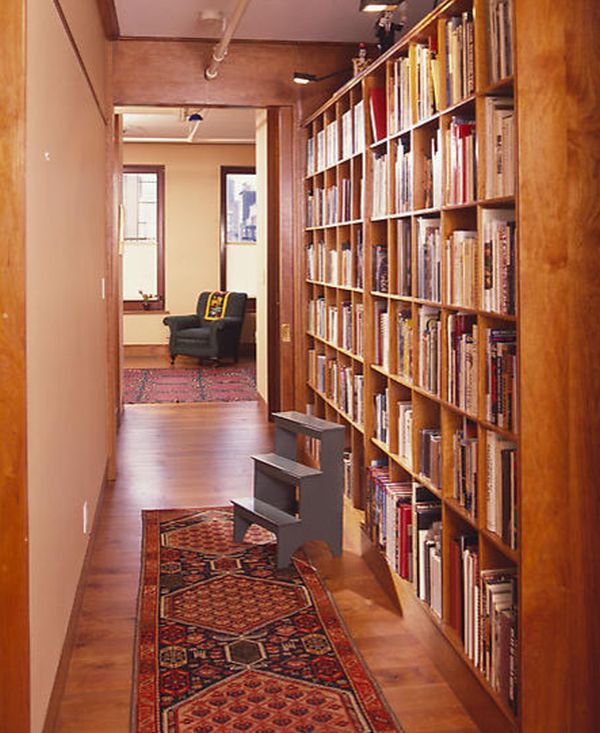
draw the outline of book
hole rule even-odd
[[[375,87],[370,90],[369,97],[369,105],[372,135],[373,141],[377,142],[386,138],[387,134],[386,92],[385,87]]]

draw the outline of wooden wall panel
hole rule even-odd
[[[25,43],[24,0],[4,0],[0,5],[0,85],[2,89],[2,114],[0,118],[0,237],[0,394],[0,425],[4,426],[0,446],[0,601],[0,733],[30,733],[29,669],[28,526],[26,456],[25,247],[25,203],[24,186],[25,164]]]
[[[316,109],[345,78],[343,74],[328,81],[301,87],[292,82],[293,71],[305,71],[319,75],[350,67],[355,50],[354,46],[314,44],[233,42],[226,60],[220,65],[217,79],[209,82],[204,79],[204,70],[210,59],[214,44],[206,41],[130,40],[118,40],[114,45],[115,62],[114,93],[115,103],[123,105],[207,105],[260,107],[298,105],[303,116]]]
[[[569,723],[571,731],[600,731],[600,674],[598,663],[600,648],[600,468],[600,47],[600,3],[596,0],[579,0],[568,4],[565,31],[567,95],[566,100],[567,209],[570,285],[568,305],[569,323],[569,389],[570,401],[568,415],[569,431],[569,495],[570,537],[568,544],[570,589],[568,622],[571,665],[569,672],[572,687],[569,703]]]
[[[598,252],[600,217],[598,182],[600,171],[600,91],[598,37],[600,30],[598,4],[593,0],[576,0],[567,6],[550,0],[518,0],[516,17],[520,192],[519,213],[520,248],[522,497],[521,502],[522,546],[521,622],[523,730],[589,732],[599,730],[597,657],[598,647],[599,490],[598,483],[600,448],[600,275]]]

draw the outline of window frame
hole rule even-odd
[[[123,300],[123,312],[165,312],[165,306],[165,189],[165,165],[127,164],[123,166],[123,174],[148,173],[153,173],[157,175],[157,298],[151,301],[135,300]],[[125,239],[123,239],[123,247],[125,244]]]
[[[220,166],[220,253],[220,274],[219,279],[221,291],[227,291],[227,255],[226,250],[228,242],[227,241],[227,176],[231,174],[241,174],[256,175],[256,166]],[[246,243],[250,246],[257,246],[257,241],[250,243]],[[256,298],[249,298],[248,303],[254,302]]]

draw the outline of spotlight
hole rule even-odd
[[[352,69],[347,67],[322,76],[315,76],[317,75],[301,72],[294,72],[293,77],[294,82],[300,85],[305,85],[313,82],[317,82],[334,77],[334,76],[350,72]]]
[[[360,0],[359,10],[363,12],[371,12],[373,13],[387,11],[395,11],[403,1],[393,2],[378,2],[371,0]]]
[[[202,121],[203,119],[202,115],[198,112],[197,112],[190,114],[188,117],[188,121],[193,122],[198,121]]]
[[[303,73],[299,72],[295,72],[293,76],[293,81],[300,85],[305,85],[317,81],[317,76],[313,74]]]

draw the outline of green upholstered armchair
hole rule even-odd
[[[169,348],[172,365],[177,354],[195,356],[201,359],[212,359],[218,361],[222,358],[231,358],[237,363],[239,343],[247,297],[247,293],[229,292],[222,316],[213,320],[206,318],[208,301],[211,293],[203,291],[198,298],[196,315],[172,316],[164,318],[163,323],[170,328]]]

